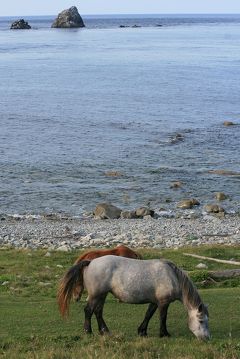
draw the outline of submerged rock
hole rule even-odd
[[[213,174],[227,176],[234,176],[238,177],[240,176],[240,172],[231,171],[227,170],[209,170],[208,173]]]
[[[218,192],[215,194],[215,198],[219,201],[222,201],[228,198],[227,197],[223,192]]]
[[[74,6],[70,8],[62,11],[61,14],[60,12],[52,25],[52,28],[78,28],[85,27],[84,23],[78,11],[77,7]]]
[[[224,121],[223,125],[226,126],[226,127],[235,125],[233,122],[229,121]]]
[[[182,187],[182,182],[180,181],[174,181],[176,182],[172,182],[170,186],[171,189],[177,189]]]
[[[23,19],[19,19],[21,20],[18,20],[12,23],[11,28],[12,29],[16,30],[20,29],[18,30],[27,29],[31,29],[31,26]]]
[[[94,212],[95,217],[99,218],[100,219],[116,219],[120,218],[122,210],[117,207],[111,204],[107,203],[100,203],[102,204],[98,204],[95,209]]]

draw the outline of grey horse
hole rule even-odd
[[[168,308],[170,303],[176,300],[180,300],[184,305],[188,312],[188,322],[189,328],[198,339],[209,339],[210,335],[208,325],[208,309],[203,303],[197,290],[187,275],[174,264],[170,261],[157,259],[151,260],[142,260],[142,261],[109,255],[92,260],[93,261],[84,260],[70,268],[63,278],[60,283],[58,294],[58,300],[60,311],[63,316],[68,312],[70,301],[75,287],[79,286],[86,289],[88,293],[88,301],[84,310],[85,314],[84,331],[92,334],[91,319],[94,312],[98,323],[99,331],[102,334],[110,332],[103,318],[103,308],[107,294],[111,293],[123,303],[138,304],[150,303],[143,321],[138,329],[138,334],[142,336],[146,336],[149,321],[158,308],[160,312],[160,337],[169,336],[166,325]]]

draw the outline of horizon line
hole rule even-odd
[[[81,16],[121,16],[132,15],[136,16],[141,15],[154,15],[152,16],[160,15],[164,16],[169,15],[216,15],[233,15],[237,16],[240,15],[240,13],[225,12],[207,13],[209,12],[194,13],[190,12],[188,13],[184,12],[182,13],[100,13],[90,14],[80,13]],[[61,12],[59,12],[55,14],[43,14],[35,15],[37,14],[14,15],[1,15],[0,18],[9,17],[15,17],[28,16],[32,17],[37,16],[35,17],[46,16],[56,16]]]

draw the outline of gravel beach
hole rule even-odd
[[[188,214],[184,212],[184,214],[178,218],[168,218],[160,217],[156,219],[149,216],[143,219],[127,219],[105,220],[70,218],[62,218],[57,216],[41,217],[5,217],[1,218],[0,227],[0,247],[9,246],[20,248],[28,248],[32,249],[41,248],[45,248],[49,250],[56,250],[69,251],[75,249],[81,249],[93,247],[105,247],[116,246],[121,243],[131,247],[174,248],[185,246],[198,246],[204,244],[221,244],[232,245],[240,244],[240,218],[238,214],[230,215],[230,214],[220,217],[213,215],[201,215],[195,218],[192,212]]]

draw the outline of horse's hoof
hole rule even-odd
[[[104,330],[100,330],[99,333],[101,335],[106,335],[111,336],[111,332],[110,334],[109,330],[103,329]]]
[[[84,327],[84,332],[89,335],[92,334],[92,330],[86,329]]]
[[[165,333],[160,333],[160,338],[165,337],[171,337],[171,335],[167,332],[163,332]]]
[[[138,330],[138,335],[142,337],[146,337],[147,335],[147,331],[143,330]]]

